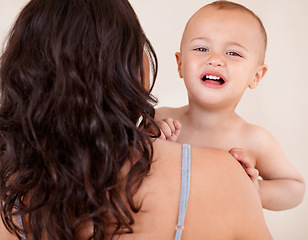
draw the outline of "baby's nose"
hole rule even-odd
[[[222,57],[217,54],[211,54],[213,55],[209,56],[208,63],[208,65],[215,66],[215,67],[219,66],[223,66],[224,64],[222,59],[220,58]]]

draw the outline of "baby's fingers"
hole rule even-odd
[[[171,134],[171,130],[167,123],[163,121],[159,121],[158,123],[157,121],[157,124],[161,131],[161,135],[160,138],[165,140],[169,137],[170,137],[172,133]]]
[[[171,127],[170,127],[171,131],[171,136],[167,137],[167,140],[171,142],[176,142],[179,135],[180,134],[181,126],[180,122],[177,120],[173,120],[172,125],[169,126],[174,126],[173,127],[173,128]],[[174,129],[174,132],[173,130]]]
[[[247,174],[248,174],[251,179],[258,179],[259,175],[259,171],[255,168],[246,168],[245,170]]]
[[[181,130],[182,125],[181,124],[178,120],[174,120],[173,123],[173,125],[175,129],[174,134],[176,137],[176,139],[179,135]]]
[[[252,163],[252,161],[251,157],[245,150],[237,148],[232,148],[229,152],[235,159],[239,161],[244,168],[249,168],[254,167]]]
[[[247,174],[250,178],[258,190],[259,186],[258,180],[259,176],[259,171],[257,169],[253,168],[246,168],[245,170]]]
[[[174,120],[171,118],[165,118],[165,119],[158,121],[157,124],[161,131],[161,137],[159,138],[164,139],[173,142],[175,142],[176,141],[179,134],[180,133],[181,125],[178,120]]]

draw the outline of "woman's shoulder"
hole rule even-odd
[[[183,239],[203,239],[199,236],[208,236],[213,239],[217,239],[217,232],[221,231],[221,226],[224,230],[222,239],[248,239],[251,233],[255,235],[254,239],[271,239],[264,220],[263,211],[259,196],[251,181],[239,163],[227,152],[220,149],[191,146],[191,175],[189,199],[186,218],[185,219],[185,229]],[[181,160],[182,154],[182,145],[160,140],[154,144],[155,150],[160,154],[156,156],[157,164],[155,171],[159,176],[160,186],[166,186],[166,189],[173,189],[173,195],[180,191]],[[173,199],[173,204],[178,204],[179,198]],[[177,207],[172,214],[176,215]],[[206,223],[210,228],[203,227]],[[171,198],[172,196],[165,195]]]
[[[242,189],[246,188],[250,191],[256,192],[251,187],[251,181],[238,161],[234,158],[226,151],[216,148],[201,147],[195,146],[191,146],[191,174],[192,178],[191,185],[193,186],[200,187],[204,186],[204,189],[214,189],[220,188],[219,191],[223,190],[226,193],[234,194],[232,192],[236,185]],[[182,144],[174,143],[158,139],[158,140],[154,142],[154,158],[153,171],[158,174],[166,172],[164,176],[169,178],[173,175],[179,176],[181,174],[182,160]],[[242,193],[246,194],[247,192],[243,191]]]
[[[191,223],[191,234],[189,239],[199,239],[193,234],[198,228],[202,229],[202,224],[198,224],[198,219],[204,219],[204,213],[209,213],[207,221],[209,218],[212,226],[212,231],[204,230],[204,235],[216,237],[214,229],[216,229],[216,234],[223,225],[224,231],[221,236],[224,239],[271,239],[264,218],[262,205],[257,191],[242,167],[229,153],[223,150],[212,148],[192,147],[192,157],[191,202],[195,203],[190,205],[191,214],[187,224]],[[252,233],[255,237],[250,237]]]

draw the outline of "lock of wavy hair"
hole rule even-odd
[[[152,162],[152,141],[147,132],[149,127],[156,129],[155,138],[160,134],[153,120],[154,114],[153,104],[157,102],[144,87],[145,79],[144,50],[147,54],[152,68],[154,83],[157,73],[157,62],[155,53],[140,25],[137,17],[127,0],[31,0],[22,10],[10,32],[5,49],[2,54],[0,74],[1,86],[0,113],[0,189],[1,217],[7,228],[21,239],[21,233],[25,232],[30,239],[78,239],[78,230],[84,223],[91,222],[93,226],[93,236],[89,239],[105,239],[124,232],[132,232],[131,224],[135,223],[130,211],[137,212],[141,208],[134,203],[132,198],[148,173]],[[124,181],[121,177],[121,170],[124,163],[129,163],[127,178]],[[22,216],[26,230],[21,230],[14,219],[18,215]],[[137,124],[140,117],[144,120]],[[125,195],[121,194],[123,187]]]

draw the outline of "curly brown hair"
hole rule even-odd
[[[21,239],[21,233],[25,231],[30,239],[77,239],[77,231],[84,222],[93,222],[93,235],[90,239],[104,239],[109,235],[111,239],[117,234],[132,232],[131,224],[135,223],[130,211],[138,212],[141,207],[134,203],[132,198],[148,173],[152,162],[152,137],[158,137],[159,131],[153,120],[156,100],[144,86],[145,79],[144,66],[144,50],[151,62],[154,84],[157,74],[157,59],[154,51],[143,31],[135,13],[127,0],[31,0],[22,10],[11,31],[0,64],[1,93],[0,106],[0,190],[1,216],[6,228]],[[125,196],[120,195],[124,180],[120,177],[123,164],[129,162],[129,169],[124,184]],[[25,230],[20,229],[13,218],[19,215],[27,222]],[[150,137],[147,132],[148,128],[153,126],[157,133]],[[141,124],[137,125],[139,118],[143,119]],[[107,232],[112,224],[112,233]]]

